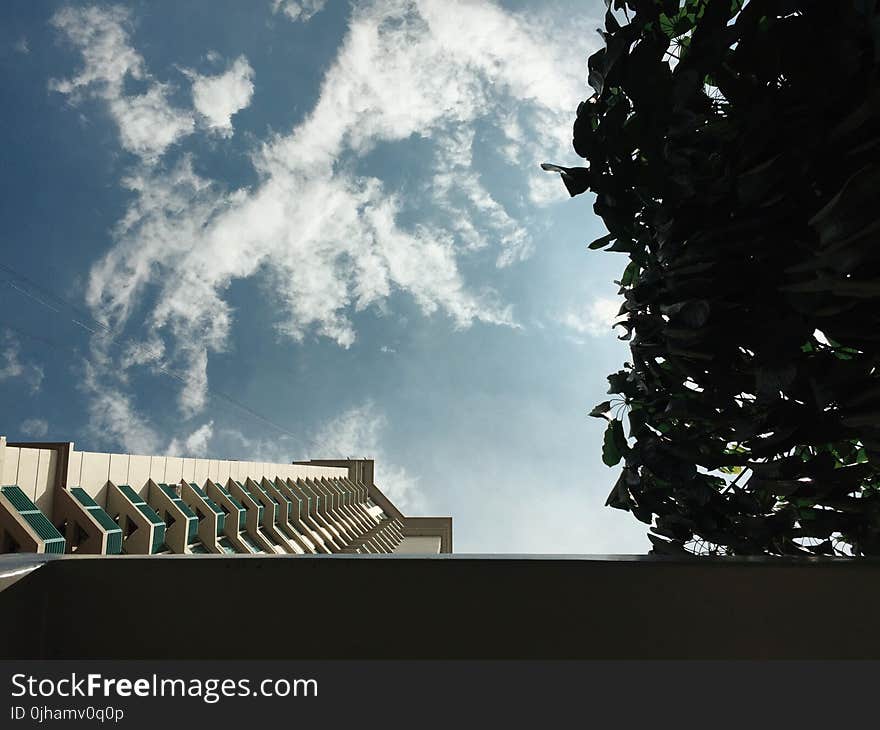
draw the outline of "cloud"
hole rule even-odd
[[[196,457],[205,457],[208,452],[208,446],[213,436],[214,428],[214,422],[210,421],[203,424],[187,435],[180,438],[173,438],[166,450],[166,454],[170,455]]]
[[[522,260],[531,254],[533,246],[529,234],[524,226],[513,219],[480,181],[480,177],[474,168],[472,151],[474,140],[474,129],[462,128],[449,133],[438,142],[436,171],[432,183],[432,191],[438,203],[450,217],[453,229],[470,249],[480,249],[488,246],[490,238],[498,243],[502,249],[495,262],[500,268]],[[474,220],[481,220],[483,231],[476,227]],[[472,215],[462,215],[462,211],[470,209]]]
[[[112,341],[96,339],[92,342],[90,359],[85,362],[82,389],[89,395],[87,436],[95,440],[100,448],[119,449],[127,453],[162,454],[185,456],[206,456],[214,433],[214,420],[206,422],[189,432],[173,434],[169,440],[167,433],[160,434],[159,430],[150,425],[148,416],[135,405],[134,398],[128,393],[128,377],[126,371],[114,369],[107,353]]]
[[[273,13],[281,12],[293,22],[306,22],[323,9],[326,4],[326,0],[273,0],[272,7]]]
[[[13,379],[20,378],[24,381],[32,394],[37,393],[41,388],[44,377],[44,371],[42,366],[31,363],[23,362],[21,358],[21,350],[19,341],[10,330],[4,330],[0,339],[0,382]]]
[[[87,432],[101,447],[120,447],[125,453],[158,454],[161,442],[158,434],[135,408],[132,398],[125,391],[122,383],[111,383],[105,367],[97,366],[92,362],[86,362],[83,387],[90,396],[88,408],[89,422]]]
[[[25,54],[29,54],[30,50],[28,41],[26,37],[22,37],[13,45],[13,50],[18,53]]]
[[[615,333],[612,328],[617,319],[621,304],[621,300],[604,297],[597,297],[585,309],[577,311],[570,310],[558,318],[559,323],[576,335],[586,335],[593,337],[611,336]]]
[[[27,436],[35,438],[41,438],[46,436],[48,432],[48,423],[45,419],[37,418],[30,418],[23,421],[20,425],[20,430]]]
[[[68,6],[56,12],[51,21],[59,33],[81,53],[84,67],[77,74],[67,79],[52,79],[49,84],[49,89],[68,96],[74,105],[87,98],[102,100],[117,125],[122,147],[146,161],[154,162],[172,145],[194,130],[194,121],[190,112],[173,107],[168,99],[169,87],[154,80],[147,71],[143,57],[130,45],[129,34],[131,19],[128,11],[120,7],[74,7]],[[127,78],[146,84],[146,91],[139,94],[127,94],[124,89]]]
[[[491,249],[500,268],[524,260],[534,248],[527,224],[491,194],[475,167],[476,129],[487,124],[496,128],[499,154],[514,144],[525,167],[517,174],[531,190],[534,178],[546,182],[533,162],[554,157],[570,146],[570,116],[584,90],[580,75],[570,62],[567,41],[583,43],[577,22],[567,23],[562,30],[539,18],[516,15],[490,3],[390,0],[356,5],[337,56],[325,73],[317,104],[291,132],[268,137],[251,158],[260,180],[254,187],[232,190],[197,173],[188,155],[157,161],[156,155],[169,148],[184,130],[168,124],[171,132],[148,149],[130,122],[120,136],[126,149],[139,150],[146,164],[135,165],[122,180],[132,202],[114,230],[114,246],[92,267],[86,299],[98,317],[121,329],[137,311],[145,341],[159,345],[130,351],[125,367],[158,365],[153,352],[162,351],[161,364],[183,375],[177,406],[189,418],[206,406],[208,357],[227,348],[234,315],[225,298],[230,284],[255,277],[275,299],[277,335],[297,342],[315,334],[348,348],[357,338],[351,314],[382,305],[397,291],[410,295],[426,316],[443,314],[456,329],[479,323],[516,327],[514,312],[491,287],[466,281],[461,262],[475,251]],[[137,105],[124,91],[125,76],[146,80],[159,109],[165,89],[150,79],[141,56],[129,44],[127,11],[90,9],[60,11],[53,22],[83,51],[84,68],[72,78],[52,86],[74,98],[87,93],[127,109]],[[411,197],[379,178],[359,171],[362,160],[377,146],[418,138],[429,141],[433,163],[426,163],[423,194]],[[251,82],[246,59],[241,58],[221,76],[199,78],[236,85],[240,93]],[[220,108],[204,102],[200,113],[224,126],[235,103]],[[167,113],[193,125],[188,113],[165,106]],[[145,316],[138,308],[151,301]]]
[[[233,62],[225,72],[218,75],[210,76],[192,74],[192,95],[195,109],[204,119],[208,128],[227,137],[233,134],[232,116],[249,105],[254,91],[253,77],[254,71],[245,57],[241,56]]]
[[[376,463],[375,482],[384,493],[402,512],[419,513],[425,501],[418,485],[418,480],[388,458],[381,444],[382,434],[387,425],[387,419],[374,402],[368,401],[363,404],[348,410],[324,424],[312,438],[313,446],[311,458],[331,459],[342,458],[373,458]]]

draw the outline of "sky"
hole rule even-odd
[[[192,0],[93,4],[7,0],[0,5],[0,222],[0,431],[11,440],[74,440],[78,449],[285,462],[308,458],[376,458],[376,482],[407,515],[453,515],[455,551],[462,553],[646,553],[645,525],[602,505],[618,474],[601,463],[602,422],[587,416],[629,354],[611,329],[619,304],[615,284],[626,262],[621,255],[587,251],[586,244],[606,232],[587,194],[571,201],[557,176],[540,171],[539,163],[578,164],[569,141],[577,103],[588,96],[585,59],[602,43],[597,32],[605,3],[571,0],[484,2],[457,0]]]

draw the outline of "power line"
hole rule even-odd
[[[0,269],[6,272],[11,278],[4,281],[12,288],[40,305],[65,318],[79,328],[93,335],[98,335],[100,330],[108,335],[111,342],[131,345],[138,351],[148,354],[155,360],[161,360],[163,354],[129,338],[120,341],[109,325],[96,319],[67,300],[54,293],[6,264],[0,263]],[[225,392],[210,388],[206,384],[205,389],[209,396],[220,399],[269,426],[293,439],[308,449],[311,447],[300,437],[283,426]],[[42,294],[48,299],[74,312],[95,326],[90,326],[81,320],[65,314],[62,310],[54,306],[27,289],[17,285],[15,279]],[[6,324],[10,328],[29,338],[40,341],[53,347],[73,350],[72,346],[64,346],[42,337],[30,334],[18,327]],[[153,368],[184,385],[188,382],[186,378],[154,362]],[[89,361],[84,355],[83,360]]]

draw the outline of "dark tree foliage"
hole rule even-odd
[[[589,83],[596,93],[578,107],[573,148],[589,165],[579,168],[543,167],[558,171],[572,196],[591,190],[596,194],[594,209],[610,232],[589,246],[629,255],[620,282],[622,325],[631,344],[632,362],[608,378],[613,399],[597,406],[591,415],[609,420],[602,455],[607,465],[625,464],[606,504],[629,511],[651,527],[653,551],[734,554],[880,554],[880,37],[878,0],[606,0],[605,47],[588,59]],[[629,438],[624,435],[623,414],[628,416]]]

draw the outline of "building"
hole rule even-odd
[[[72,443],[8,443],[0,436],[0,553],[115,554],[157,555],[168,554],[232,554],[297,555],[372,553],[434,554],[452,552],[451,517],[405,517],[373,482],[373,460],[315,460],[288,464],[77,451]]]

